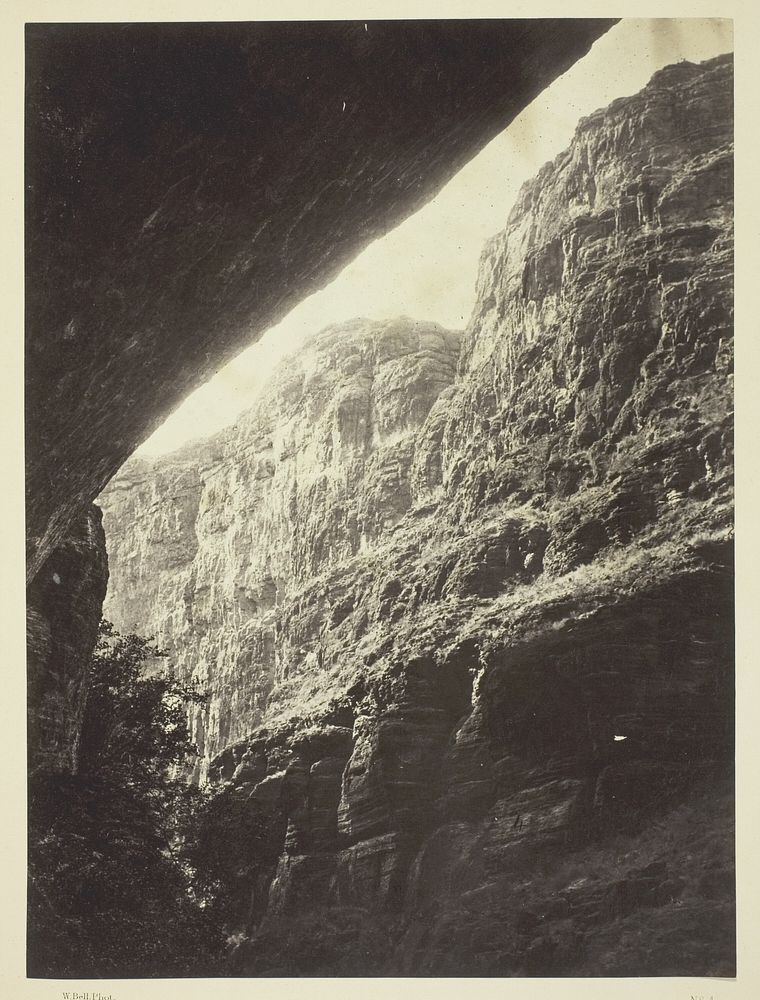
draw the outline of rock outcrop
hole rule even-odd
[[[27,592],[27,623],[28,733],[29,772],[71,772],[76,770],[79,739],[87,694],[89,676],[86,668],[95,645],[108,578],[108,564],[100,509],[93,504],[59,547],[54,550]]]
[[[107,612],[119,626],[154,630],[186,677],[199,676],[212,692],[208,715],[194,720],[211,781],[229,785],[269,824],[234,971],[261,975],[727,975],[733,972],[732,261],[732,74],[729,56],[698,65],[683,63],[658,72],[643,91],[581,121],[571,146],[523,188],[504,229],[484,249],[475,310],[457,355],[457,336],[421,323],[357,324],[321,333],[235,429],[162,461],[128,464],[102,497],[114,575]]]
[[[28,566],[30,579],[124,461],[183,398],[308,294],[323,286],[358,252],[420,206],[613,24],[613,19],[511,19],[486,21],[252,22],[160,24],[29,24],[26,38],[26,390]]]

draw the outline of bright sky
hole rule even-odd
[[[578,120],[615,99],[639,91],[657,69],[680,60],[701,61],[734,48],[730,20],[696,19],[626,19],[595,43],[589,54],[545,90],[522,114],[449,182],[436,198],[386,236],[370,245],[328,286],[301,302],[285,319],[188,397],[140,449],[137,454],[168,453],[191,439],[206,436],[233,422],[238,414],[249,407],[274,366],[285,355],[295,350],[303,339],[334,323],[360,316],[377,320],[404,315],[438,322],[450,328],[464,328],[473,307],[478,260],[484,241],[503,228],[520,186],[569,144]]]

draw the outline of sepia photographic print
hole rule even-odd
[[[104,980],[208,979],[712,977],[736,977],[733,373],[734,90],[732,21],[717,18],[503,18],[27,22],[25,30],[24,131],[28,826],[26,977],[91,990]]]

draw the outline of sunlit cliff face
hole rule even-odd
[[[477,585],[480,557],[485,581],[493,571],[496,591],[516,572],[518,580],[560,578],[616,543],[622,545],[693,506],[688,522],[720,533],[727,508],[731,365],[730,329],[731,141],[724,82],[730,63],[718,62],[709,73],[688,64],[666,70],[640,95],[617,103],[581,123],[571,145],[522,189],[504,228],[483,249],[476,307],[464,337],[435,325],[406,319],[381,322],[356,320],[328,327],[278,368],[257,404],[231,428],[171,456],[130,462],[102,496],[112,580],[106,610],[119,626],[156,633],[203,684],[222,685],[202,740],[211,756],[265,718],[270,697],[305,699],[293,676],[310,676],[306,689],[327,698],[333,682],[327,664],[350,671],[367,654],[343,649],[345,619],[356,620],[356,642],[364,643],[356,595],[348,597],[338,632],[327,626],[347,584],[322,580],[360,554],[367,561],[345,571],[369,579],[379,563],[413,562],[400,575],[403,591],[427,593],[429,573],[440,577],[436,596]],[[321,585],[326,592],[309,613],[305,634],[299,601],[312,601]],[[500,522],[489,528],[489,513],[498,511]]]
[[[167,453],[190,439],[210,434],[233,420],[262,389],[277,362],[318,329],[359,316],[382,321],[404,315],[432,320],[450,329],[463,329],[473,309],[478,262],[485,241],[494,234],[514,203],[521,185],[568,144],[579,118],[589,115],[618,97],[634,94],[658,68],[683,60],[699,61],[732,49],[731,25],[727,20],[697,19],[625,19],[596,42],[589,53],[543,91],[504,132],[489,144],[423,209],[365,250],[329,286],[304,300],[279,324],[188,398],[155,434],[140,447],[140,455]]]

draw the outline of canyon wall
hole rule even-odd
[[[474,313],[463,336],[409,320],[329,328],[278,373],[263,400],[232,429],[167,458],[129,463],[101,497],[113,573],[106,611],[118,626],[156,633],[183,677],[202,680],[211,701],[192,721],[203,758],[197,774],[244,800],[266,825],[247,912],[230,916],[241,933],[231,969],[242,975],[731,975],[734,971],[732,493],[732,63],[724,57],[660,70],[643,91],[581,121],[570,147],[524,186],[504,228],[484,248]]]
[[[320,640],[325,614],[338,618],[340,597],[329,575],[359,553],[368,553],[411,507],[411,471],[428,413],[441,392],[454,381],[461,336],[432,324],[402,319],[379,324],[361,320],[325,329],[297,355],[283,362],[257,404],[232,428],[166,458],[131,460],[102,496],[112,577],[105,613],[121,628],[149,630],[170,653],[180,675],[212,693],[208,707],[195,713],[194,736],[208,759],[261,723],[272,689],[303,671],[319,673]],[[281,617],[285,606],[292,609],[294,628]]]
[[[27,24],[25,54],[25,164],[27,543],[29,580],[126,459],[188,394],[313,291],[318,290],[361,250],[429,200],[464,164],[615,23],[613,19],[540,19]]]

